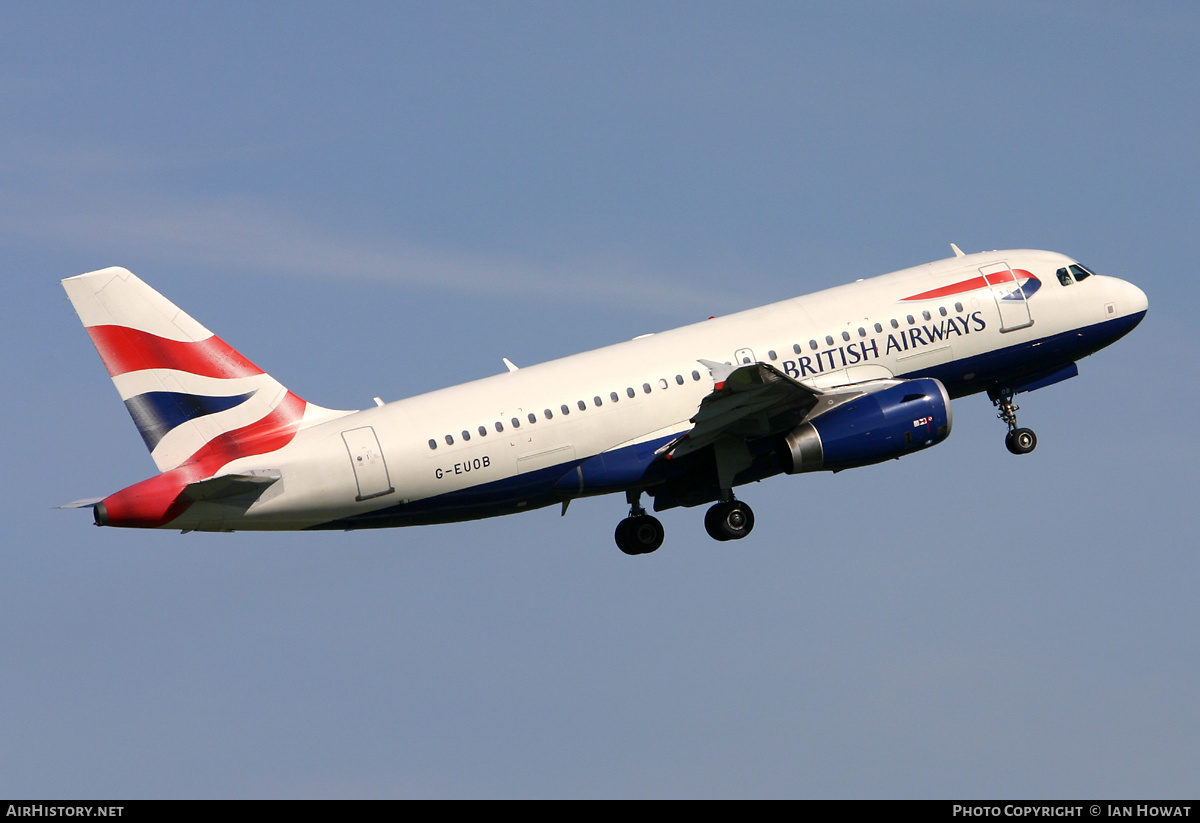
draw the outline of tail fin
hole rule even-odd
[[[287,444],[303,424],[338,413],[306,403],[125,268],[112,267],[62,280],[64,287],[160,471],[203,460],[217,466],[235,458],[272,451]]]

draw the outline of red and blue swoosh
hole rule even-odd
[[[1029,271],[1021,269],[1015,269],[983,274],[911,296],[902,298],[902,302],[940,299],[986,288],[1012,283],[1017,287],[1000,299],[1017,301],[1029,299],[1042,286],[1041,281]]]

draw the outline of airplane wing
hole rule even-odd
[[[766,363],[760,362],[739,366],[700,360],[714,375],[714,390],[702,400],[691,430],[663,451],[668,459],[681,457],[700,450],[727,436],[748,440],[788,432],[802,422],[854,398],[901,382],[893,379],[879,379],[822,389],[798,381]]]

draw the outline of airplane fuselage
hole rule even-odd
[[[265,474],[275,480],[250,501],[236,496],[196,500],[161,523],[138,523],[185,530],[365,528],[451,522],[522,511],[590,495],[624,491],[654,495],[657,509],[718,500],[722,488],[712,455],[701,451],[672,461],[668,452],[690,429],[702,402],[718,388],[707,361],[738,366],[758,363],[818,391],[894,379],[937,378],[952,398],[979,392],[1022,391],[1074,375],[1074,362],[1125,335],[1146,313],[1146,295],[1126,281],[1088,273],[1077,281],[1058,273],[1077,263],[1051,252],[1016,250],[959,256],[709,320],[352,413],[334,413],[301,428],[279,449],[234,459],[219,468],[219,475]],[[779,432],[764,431],[761,437],[744,436],[746,457],[733,470],[734,487],[783,471],[775,453]]]

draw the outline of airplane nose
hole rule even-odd
[[[1148,298],[1144,291],[1132,283],[1125,282],[1125,287],[1127,294],[1125,301],[1129,308],[1130,313],[1143,314],[1148,310]]]
[[[1104,289],[1105,313],[1107,319],[1125,318],[1132,322],[1128,325],[1130,329],[1140,323],[1148,308],[1148,299],[1144,291],[1137,286],[1127,281],[1113,277],[1105,278],[1106,288]]]
[[[1144,291],[1132,283],[1122,280],[1117,280],[1115,284],[1116,288],[1109,294],[1112,301],[1109,305],[1109,310],[1112,316],[1127,318],[1133,322],[1128,328],[1132,328],[1140,323],[1148,309],[1148,298]]]

